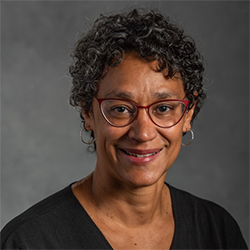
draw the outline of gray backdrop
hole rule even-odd
[[[173,185],[199,196],[213,201],[225,207],[237,220],[248,242],[249,211],[249,169],[248,120],[249,114],[248,93],[249,83],[248,78],[249,56],[249,3],[237,1],[206,2],[172,1],[109,1],[1,1],[2,26],[1,35],[2,49],[1,56],[2,110],[1,119],[2,123],[1,172],[1,225],[43,198],[90,173],[95,166],[95,156],[87,153],[86,148],[79,139],[80,121],[78,114],[68,103],[70,80],[68,76],[69,54],[79,32],[83,32],[100,13],[107,13],[133,6],[156,7],[168,15],[194,37],[206,60],[206,73],[205,86],[208,96],[206,103],[194,125],[196,140],[188,147],[183,147],[177,160],[168,173],[167,181]]]

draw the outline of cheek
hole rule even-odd
[[[165,138],[169,145],[169,147],[175,146],[177,145],[181,145],[182,139],[182,131],[183,125],[181,122],[173,127],[165,129],[161,132],[161,136]]]
[[[178,125],[175,126],[167,129],[164,134],[164,138],[166,139],[166,146],[165,151],[164,162],[166,165],[166,169],[168,169],[172,166],[179,154],[181,148],[182,138],[182,126],[176,126]]]
[[[102,119],[102,120],[99,121],[100,126],[95,126],[95,130],[94,133],[96,131],[95,135],[96,137],[96,144],[97,148],[105,148],[107,152],[112,151],[113,151],[112,147],[116,145],[117,145],[118,141],[122,139],[126,134],[128,129],[126,128],[120,128],[114,127],[112,126]]]
[[[102,125],[98,131],[98,135],[96,137],[96,148],[97,160],[103,164],[106,164],[107,166],[111,164],[113,166],[117,164],[118,164],[117,153],[117,147],[123,137],[126,133],[123,128],[118,128],[110,126],[112,125],[106,124],[102,124]]]

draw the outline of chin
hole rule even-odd
[[[166,173],[165,171],[163,174],[155,173],[148,173],[148,174],[143,171],[143,173],[135,173],[124,176],[123,177],[122,179],[124,184],[135,188],[152,186],[153,185],[160,182],[164,182],[165,181]]]

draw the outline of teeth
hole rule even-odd
[[[136,157],[141,158],[151,156],[156,154],[158,152],[156,152],[149,154],[147,154],[143,155],[139,154],[130,153],[126,151],[125,150],[126,154]]]

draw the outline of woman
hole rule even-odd
[[[97,159],[94,172],[87,177],[75,183],[35,205],[12,221],[2,230],[2,249],[12,248],[33,249],[180,249],[248,249],[236,221],[221,207],[211,202],[203,200],[169,185],[165,183],[167,171],[177,158],[182,142],[183,135],[190,133],[193,141],[194,136],[191,126],[203,103],[205,96],[202,85],[203,67],[200,56],[195,47],[193,40],[161,14],[152,11],[147,13],[134,10],[127,14],[119,14],[112,16],[101,16],[87,34],[78,41],[72,54],[74,61],[70,68],[73,84],[70,101],[73,106],[79,107],[83,123],[81,138],[85,143],[94,145]],[[91,138],[90,142],[85,142],[82,137],[84,130],[89,131]]]

